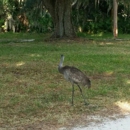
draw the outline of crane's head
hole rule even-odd
[[[60,62],[63,66],[64,57],[63,53],[62,55],[61,53],[61,58]]]
[[[64,59],[64,55],[61,55],[61,56],[60,62],[58,66],[58,70],[61,74],[62,72],[63,63]]]
[[[59,68],[63,67],[64,55],[62,53],[61,57],[60,62],[58,66]]]

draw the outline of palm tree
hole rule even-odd
[[[118,0],[113,0],[113,34],[114,38],[118,37]]]

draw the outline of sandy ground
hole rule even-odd
[[[122,118],[116,119],[117,120],[104,119],[106,120],[101,123],[97,123],[99,124],[95,123],[92,123],[91,125],[84,127],[80,127],[72,128],[72,130],[130,130],[130,115],[128,115]]]
[[[130,114],[126,114],[128,115],[123,115],[118,117],[117,115],[113,116],[113,120],[112,118],[107,118],[96,116],[92,116],[91,115],[90,120],[93,120],[93,122],[91,122],[88,126],[88,124],[85,126],[76,126],[72,128],[67,128],[63,127],[65,128],[61,128],[58,130],[130,130]]]
[[[126,102],[122,102],[118,101],[120,102],[116,102],[116,107],[117,105],[120,110],[120,112],[116,114],[113,114],[109,116],[109,115],[106,111],[106,114],[108,114],[108,116],[104,117],[104,116],[101,115],[103,114],[96,116],[98,115],[93,116],[89,116],[86,120],[86,124],[85,125],[81,125],[80,127],[79,123],[77,126],[76,123],[73,127],[69,128],[65,127],[63,129],[63,127],[58,130],[130,130],[130,103]]]

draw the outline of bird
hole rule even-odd
[[[59,73],[63,74],[64,78],[72,84],[72,105],[73,107],[74,102],[73,104],[74,90],[74,85],[77,85],[80,91],[85,104],[86,105],[90,104],[87,102],[86,101],[84,96],[82,92],[82,90],[80,86],[88,86],[86,87],[91,88],[91,82],[90,80],[82,71],[75,67],[66,65],[67,66],[63,66],[64,59],[64,55],[61,55],[60,62],[58,66],[58,69]]]

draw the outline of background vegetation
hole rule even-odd
[[[14,24],[16,29],[14,30],[17,31],[28,31],[33,32],[31,31],[40,32],[44,32],[44,33],[53,31],[53,25],[51,16],[45,8],[43,2],[40,0],[36,0],[35,2],[31,0],[1,0],[0,7],[0,25],[1,31],[3,30],[5,21],[11,17],[13,21],[11,22],[12,26]],[[97,2],[96,0],[84,0],[86,1],[78,0],[74,0],[76,1],[72,1],[72,12],[73,22],[76,32],[94,33],[103,32],[112,32],[113,7],[112,2],[111,0],[101,0]],[[130,7],[129,0],[119,0],[118,3],[118,25],[119,33],[130,33]],[[8,27],[7,31],[11,30],[13,29]]]

